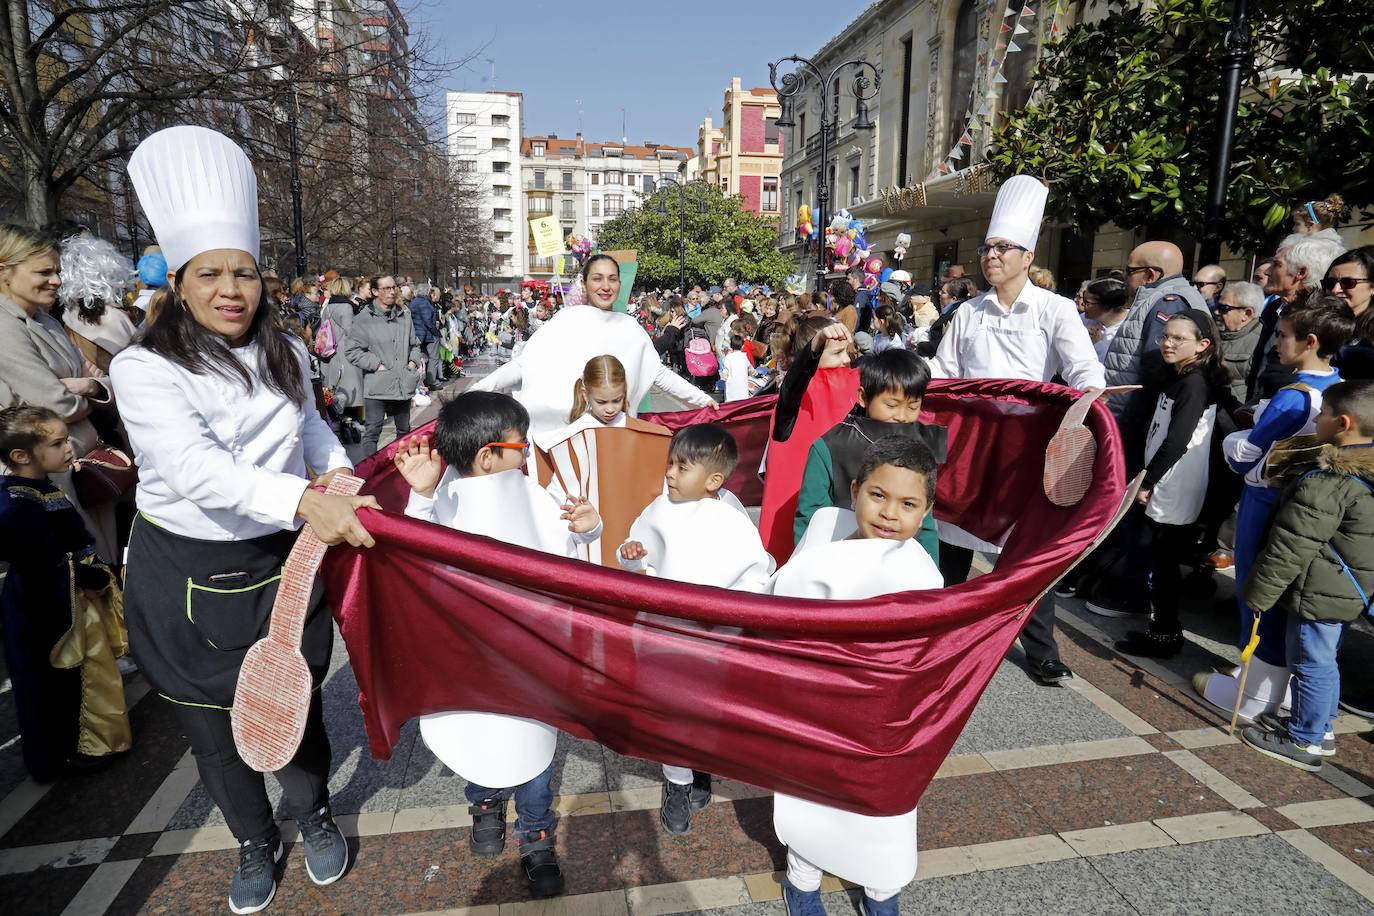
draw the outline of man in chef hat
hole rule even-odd
[[[1070,386],[1083,390],[1105,386],[1104,371],[1073,301],[1029,283],[1028,271],[1034,259],[1049,188],[1035,177],[1018,174],[1001,186],[983,245],[977,247],[981,269],[991,289],[960,304],[930,365],[935,378],[977,379],[1004,378],[1048,382],[1058,373]],[[1045,599],[1028,622],[1021,636],[1032,676],[1044,684],[1059,684],[1073,675],[1060,660],[1053,633],[1054,607],[1052,599]],[[974,550],[995,554],[1001,550],[952,525],[940,521],[940,566],[947,587],[967,581]]]

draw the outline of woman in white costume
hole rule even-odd
[[[580,274],[588,299],[588,306],[566,306],[544,325],[509,362],[468,389],[478,391],[509,390],[530,412],[530,436],[567,426],[573,400],[573,386],[590,358],[603,354],[613,354],[625,368],[627,384],[627,412],[634,417],[650,388],[657,388],[693,407],[713,407],[717,402],[663,365],[651,338],[633,316],[611,310],[621,288],[618,263],[610,255],[598,254],[585,261]]]

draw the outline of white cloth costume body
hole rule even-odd
[[[531,436],[564,427],[573,406],[573,387],[590,359],[605,354],[614,355],[626,369],[628,413],[633,417],[651,388],[656,387],[694,407],[712,406],[714,400],[663,364],[647,332],[628,314],[598,309],[593,306],[565,307],[544,325],[548,332],[530,338],[525,347],[501,368],[468,388],[475,391],[511,390],[515,398],[529,411]]]
[[[860,600],[886,594],[943,587],[943,579],[933,560],[914,538],[898,542],[876,539],[846,539],[858,528],[853,512],[828,506],[817,511],[790,561],[774,576],[771,592],[778,596],[839,600]],[[804,864],[880,892],[869,894],[877,899],[889,897],[915,877],[917,865],[917,808],[900,815],[880,817],[862,815],[776,792],[774,820],[776,835],[789,849],[789,863],[799,856]]]
[[[623,567],[632,571],[644,570],[650,575],[694,584],[762,592],[773,573],[776,563],[763,547],[758,530],[737,497],[721,488],[718,498],[675,502],[665,493],[650,504],[631,526],[629,540],[641,542],[646,550],[646,556],[638,561],[620,561]]]
[[[461,477],[450,468],[443,475],[431,499],[412,491],[406,510],[407,516],[444,525],[453,529],[560,556],[574,557],[577,542],[600,535],[600,527],[585,534],[572,533],[561,516],[561,503],[517,469],[485,476]],[[528,782],[548,767],[554,756],[558,729],[532,719],[473,711],[452,711],[421,716],[420,733],[427,746],[446,766],[469,781],[488,788],[508,788]]]

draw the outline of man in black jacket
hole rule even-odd
[[[426,361],[425,366],[424,379],[426,387],[435,388],[440,380],[441,367],[438,355],[437,314],[432,298],[432,286],[428,283],[421,283],[417,285],[415,294],[408,305],[415,333],[421,351]]]

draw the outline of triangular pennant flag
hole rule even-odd
[[[1017,11],[1014,5],[1010,5],[1004,13],[1004,17],[1009,17],[1017,15]]]
[[[1013,32],[1011,26],[1003,22],[999,31],[1002,34]]]
[[[1003,61],[994,59],[990,64],[993,69],[1001,67]]]
[[[951,163],[947,161],[941,163],[938,168],[939,174],[946,174],[950,171],[951,167]]]
[[[1000,72],[996,74],[994,79],[994,83],[1005,83],[1009,80]]]
[[[1008,46],[1006,42],[997,42],[999,43],[995,46],[994,53],[999,53],[1007,49]]]
[[[959,140],[960,145],[972,145],[973,141],[972,137],[969,131],[966,130]]]
[[[977,63],[982,64],[986,60],[986,55],[979,54],[977,58]]]
[[[1018,51],[1022,50],[1014,41],[1008,45],[1006,49],[1008,53],[1018,52]]]
[[[969,129],[971,131],[979,132],[983,130],[983,125],[976,115],[975,117],[970,120]]]
[[[1020,15],[1023,17],[1036,15],[1035,10],[1027,4],[1022,10]]]
[[[980,106],[977,113],[981,117],[986,117],[990,115],[991,111],[991,106],[985,103]]]
[[[963,153],[960,147],[956,145],[950,152],[947,158],[950,160],[958,159],[962,159]]]
[[[1018,23],[1015,29],[1013,34],[1016,35],[1028,34],[1031,32],[1029,28],[1022,24]]]

